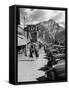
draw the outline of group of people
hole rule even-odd
[[[39,51],[36,45],[35,44],[31,44],[30,49],[30,57],[33,57],[33,53],[36,57],[39,57]]]
[[[41,49],[43,45],[41,44],[43,43],[38,42],[40,43],[31,43],[30,48],[30,57],[33,57],[34,54],[37,59],[39,56],[39,49]]]

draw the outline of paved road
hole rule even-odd
[[[43,49],[42,48],[39,52],[39,58],[34,57],[32,61],[29,61],[25,60],[27,61],[23,60],[18,60],[18,81],[20,82],[33,81],[37,81],[36,78],[37,78],[44,75],[46,73],[42,71],[37,70],[39,69],[45,65],[46,65],[48,60],[44,58],[46,55],[47,54],[45,54]]]

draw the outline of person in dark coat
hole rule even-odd
[[[32,44],[30,48],[30,57],[34,57],[33,56],[34,53],[36,57],[39,57],[38,50],[36,47],[36,45]]]
[[[34,50],[34,46],[32,45],[31,44],[30,51],[30,57],[33,57]]]

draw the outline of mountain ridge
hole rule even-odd
[[[65,37],[65,33],[64,35],[62,32],[66,31],[65,30],[62,26],[58,25],[60,24],[56,22],[52,19],[47,20],[49,21],[44,21],[37,24],[39,32],[39,37],[43,39],[43,35],[45,34],[45,41],[49,43],[50,42],[54,42],[56,40],[54,39],[59,40],[61,39],[61,37]],[[61,36],[60,35],[61,32]]]

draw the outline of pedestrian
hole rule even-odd
[[[30,50],[30,57],[33,57],[34,49],[33,45],[31,45]]]

